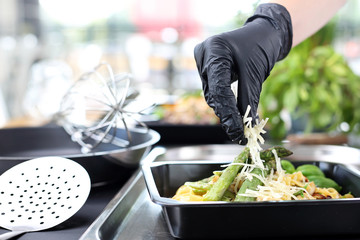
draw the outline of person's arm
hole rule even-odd
[[[346,2],[346,0],[271,0],[270,3],[276,3],[281,5],[285,7],[288,11],[291,17],[292,24],[293,30],[293,46],[295,46],[313,34],[326,24]]]

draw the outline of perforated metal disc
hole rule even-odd
[[[89,176],[86,170],[80,165],[74,161],[65,158],[57,157],[43,157],[24,162],[15,166],[8,170],[0,176],[0,225],[7,229],[15,231],[37,231],[49,228],[59,224],[74,215],[84,204],[89,194],[91,188],[91,184]]]

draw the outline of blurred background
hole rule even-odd
[[[133,74],[135,87],[142,93],[160,101],[163,96],[176,95],[201,89],[201,84],[193,57],[193,49],[196,44],[204,40],[208,36],[240,27],[251,14],[259,1],[255,0],[248,1],[228,0],[215,1],[193,0],[127,0],[121,1],[109,0],[0,0],[0,127],[24,125],[37,125],[56,112],[61,98],[72,83],[83,73],[90,70],[100,62],[105,61],[111,65],[115,73],[128,72]],[[360,73],[360,1],[352,0],[346,5],[320,35],[317,45],[328,46],[344,60],[344,64],[350,69],[351,74],[342,72],[339,77],[344,78],[344,74],[355,80]],[[274,104],[260,108],[264,115],[277,114],[288,108],[291,113],[300,103],[310,86],[305,86],[299,99],[293,101],[292,106],[284,106],[275,100],[277,111],[274,111]],[[340,122],[348,121],[348,128],[343,131],[352,131],[360,115],[350,116],[352,123],[348,118]],[[295,51],[293,55],[311,52],[314,48],[314,43]],[[286,128],[286,117],[271,122],[272,126],[276,126],[276,121]],[[297,69],[302,67],[289,63],[297,56],[283,60]],[[279,77],[291,81],[297,73]],[[265,94],[273,96],[274,92],[266,91],[268,87],[264,85]],[[314,55],[310,54],[303,57],[308,59]],[[273,102],[268,96],[263,97],[268,101]],[[274,68],[274,77],[278,74]],[[283,85],[285,89],[291,86]]]

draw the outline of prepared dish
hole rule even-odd
[[[172,198],[181,201],[225,201],[230,202],[253,201],[271,201],[296,200],[354,198],[351,193],[341,194],[342,187],[334,180],[325,176],[324,172],[317,166],[312,164],[305,164],[301,165],[296,168],[290,161],[284,160],[280,160],[279,156],[290,156],[291,152],[283,147],[279,146],[264,150],[260,152],[261,159],[264,160],[265,169],[256,168],[254,167],[250,170],[245,168],[252,168],[249,152],[249,148],[245,148],[242,153],[237,156],[234,161],[223,170],[214,171],[212,175],[203,179],[196,181],[187,181],[180,187]]]
[[[187,124],[191,125],[198,124],[204,124],[213,125],[219,123],[219,119],[215,114],[213,110],[209,107],[204,98],[201,91],[197,91],[199,92],[189,93],[182,96],[178,99],[172,104],[165,104],[157,107],[155,114],[159,119],[163,122],[174,124]]]
[[[292,200],[276,201],[244,201],[236,202],[214,201],[180,201],[172,199],[178,188],[186,181],[195,181],[208,177],[215,171],[221,168],[225,163],[222,159],[216,160],[201,159],[197,160],[183,160],[171,161],[167,159],[163,162],[160,156],[153,163],[145,163],[142,167],[147,188],[151,200],[162,207],[164,218],[172,235],[177,238],[196,239],[242,239],[253,238],[306,237],[313,237],[318,236],[335,238],[336,235],[349,236],[360,233],[360,198],[355,196],[360,196],[360,172],[355,168],[336,163],[300,160],[293,163],[296,168],[301,165],[310,164],[318,167],[330,178],[337,182],[342,188],[341,193],[345,194],[351,192],[356,198],[322,199],[324,200],[313,199],[296,201]],[[307,156],[301,154],[297,157]]]

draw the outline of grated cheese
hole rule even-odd
[[[243,164],[244,166],[242,170],[239,174],[240,175],[239,179],[243,180],[246,178],[250,180],[254,177],[258,178],[265,186],[258,186],[257,190],[253,190],[247,189],[245,193],[240,195],[251,197],[256,197],[259,201],[272,200],[286,200],[303,198],[300,196],[295,196],[294,194],[302,189],[305,198],[312,198],[312,197],[307,190],[301,187],[289,185],[284,181],[286,177],[285,171],[281,168],[281,160],[278,156],[276,150],[272,150],[275,157],[277,171],[276,172],[272,169],[268,177],[260,176],[250,172],[255,168],[265,169],[264,162],[260,156],[261,147],[260,144],[264,144],[264,138],[260,135],[266,133],[264,128],[268,120],[268,118],[259,122],[256,118],[256,124],[252,127],[252,117],[248,117],[251,108],[249,105],[243,118],[244,126],[244,134],[248,141],[247,146],[249,148],[252,161],[251,163]]]
[[[283,200],[289,200],[293,199],[297,200],[306,198],[307,199],[314,199],[305,187],[293,186],[289,183],[292,181],[286,181],[286,178],[290,178],[298,181],[298,174],[286,174],[284,170],[282,169],[281,164],[281,159],[277,155],[276,150],[272,150],[275,157],[276,164],[277,170],[275,174],[273,168],[268,177],[264,178],[261,176],[255,176],[263,182],[264,186],[258,186],[256,191],[248,189],[246,191],[242,196],[252,197],[256,197],[258,201]],[[303,192],[302,196],[296,196],[295,193],[299,192],[299,190]]]
[[[252,107],[248,106],[243,119],[244,127],[244,134],[248,141],[247,146],[248,148],[249,146],[250,154],[255,168],[256,167],[262,169],[264,169],[263,159],[262,161],[260,157],[260,152],[262,149],[260,145],[260,144],[264,144],[264,138],[260,135],[266,133],[265,129],[264,128],[268,120],[268,118],[259,122],[257,118],[255,126],[252,126],[252,117],[248,117],[251,108]]]
[[[252,126],[252,117],[249,117],[251,107],[248,106],[243,118],[244,128],[244,135],[248,142],[246,146],[249,148],[252,162],[248,163],[232,163],[222,166],[239,165],[243,165],[243,167],[238,175],[237,180],[237,185],[242,181],[247,178],[251,180],[254,174],[249,173],[255,168],[265,169],[264,162],[261,158],[260,155],[261,148],[260,144],[264,144],[265,141],[261,134],[267,133],[264,128],[268,120],[268,118],[259,122],[257,118],[255,126]]]

